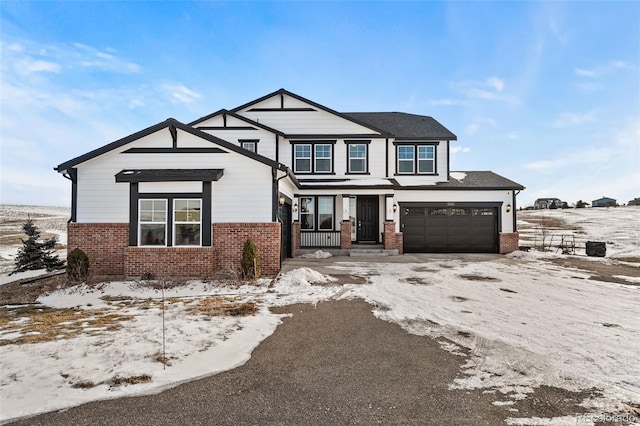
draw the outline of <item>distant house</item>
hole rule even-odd
[[[558,209],[563,208],[567,208],[568,206],[566,202],[564,202],[557,198],[540,198],[535,200],[534,207],[537,209],[550,209],[556,208]]]
[[[616,206],[617,204],[617,200],[603,196],[602,198],[595,200],[592,201],[592,207],[605,207]]]
[[[627,205],[632,206],[640,206],[640,197],[638,197],[631,200],[627,203]]]

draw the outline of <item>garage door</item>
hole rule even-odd
[[[497,252],[498,244],[498,208],[492,205],[482,206],[435,206],[401,205],[401,225],[404,238],[404,252],[411,252]]]

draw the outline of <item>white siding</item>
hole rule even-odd
[[[197,193],[202,192],[202,182],[140,182],[138,189],[140,193]]]
[[[257,153],[270,159],[275,160],[275,153],[276,149],[275,145],[276,135],[272,132],[256,127],[255,126],[254,130],[250,129],[237,130],[233,129],[200,129],[204,132],[212,135],[238,146],[241,146],[240,139],[258,139],[257,149]],[[196,127],[207,126],[215,127],[224,125],[222,116],[217,116],[196,125]],[[227,116],[227,127],[250,127],[251,125],[243,121],[231,116]]]
[[[217,222],[270,222],[272,206],[272,180],[270,167],[249,158],[233,152],[216,154],[121,154],[121,152],[133,146],[138,147],[138,142],[134,142],[124,147],[88,161],[78,166],[78,190],[77,221],[81,223],[104,222],[127,223],[129,208],[129,183],[115,183],[115,174],[124,169],[178,169],[219,168],[224,169],[224,174],[220,181],[213,183],[212,196],[212,221]],[[144,138],[145,146],[166,146],[167,131],[162,131]],[[195,143],[197,138],[181,132],[178,141],[183,141],[190,145]],[[176,183],[167,183],[167,192],[176,188]],[[164,184],[154,184],[156,190],[160,190]],[[210,146],[216,146],[205,141]]]
[[[513,227],[513,216],[515,212],[512,205],[512,212],[506,213],[506,206],[513,203],[512,190],[478,191],[473,191],[455,190],[451,191],[441,190],[435,190],[431,191],[423,190],[400,190],[395,192],[394,200],[396,203],[409,202],[499,202],[503,203],[501,209],[501,232],[507,233],[514,232]],[[400,209],[395,215],[396,228],[399,229],[399,219]]]

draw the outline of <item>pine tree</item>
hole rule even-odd
[[[59,259],[54,250],[57,240],[57,236],[43,241],[38,241],[41,234],[38,228],[34,223],[32,219],[28,218],[22,228],[28,238],[26,240],[21,239],[23,245],[18,251],[15,261],[15,267],[11,274],[31,270],[44,269],[51,271],[64,268],[64,261]]]

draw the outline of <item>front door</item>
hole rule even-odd
[[[357,241],[360,243],[372,243],[374,244],[378,242],[378,216],[379,202],[377,196],[369,197],[365,197],[357,196],[357,216],[356,220],[357,232]]]

